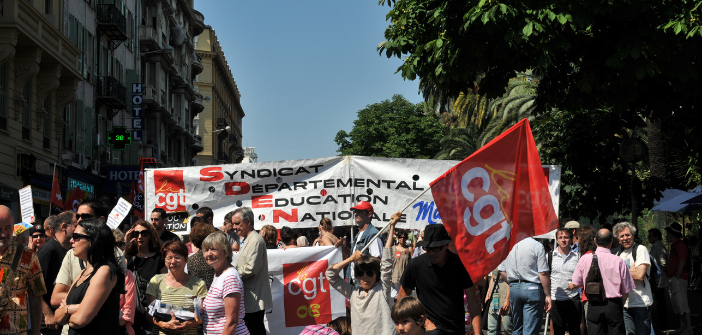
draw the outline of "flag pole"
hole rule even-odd
[[[372,243],[376,239],[389,227],[389,223],[388,223],[369,241],[361,251],[362,253],[366,251]],[[430,188],[426,188],[426,189],[409,202],[400,212],[401,214],[405,210],[419,198],[423,195],[428,191],[430,190]]]

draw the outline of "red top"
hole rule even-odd
[[[682,239],[678,239],[673,242],[669,256],[669,260],[667,268],[667,273],[670,278],[674,277],[677,273],[679,262],[679,260],[683,260],[687,263],[688,259],[688,250]],[[682,272],[679,278],[685,280],[689,280],[688,274],[686,270],[688,264],[685,264],[685,267]]]

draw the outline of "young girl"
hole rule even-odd
[[[351,327],[355,334],[373,334],[392,335],[396,334],[390,314],[388,303],[390,292],[392,272],[392,249],[393,239],[389,238],[382,252],[382,261],[374,257],[365,256],[358,250],[348,258],[340,263],[332,264],[325,274],[331,286],[350,300],[351,320]],[[339,276],[339,272],[348,264],[355,262],[354,272],[360,287],[355,287],[345,281]],[[398,212],[391,216],[389,236],[394,236],[394,227],[402,215]]]
[[[410,296],[406,296],[398,301],[393,307],[391,311],[391,316],[398,334],[407,335],[423,335],[426,333],[423,331],[425,320],[425,310],[421,302],[416,298]]]

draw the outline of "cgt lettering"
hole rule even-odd
[[[486,238],[485,243],[486,250],[491,254],[495,251],[494,245],[501,240],[505,239],[509,240],[510,236],[511,227],[503,211],[503,203],[509,196],[498,183],[495,183],[498,189],[497,193],[501,198],[499,201],[494,195],[487,193],[490,189],[491,181],[495,174],[505,178],[510,179],[509,172],[492,170],[490,175],[487,170],[480,167],[476,167],[467,171],[463,176],[461,182],[461,188],[464,198],[473,204],[472,211],[470,206],[466,207],[464,213],[464,223],[468,233],[474,236],[479,236],[491,229],[494,225],[499,225],[500,229],[494,232]],[[476,198],[476,195],[472,190],[482,189],[486,193]],[[478,224],[473,226],[471,219]]]
[[[177,193],[161,193],[156,195],[156,205],[160,207],[160,208],[164,208],[171,211],[177,210],[182,205],[180,204],[185,204],[185,195],[182,189]]]
[[[300,294],[304,291],[303,295],[305,299],[309,300],[313,300],[317,295],[317,279],[319,280],[319,287],[322,292],[327,292],[324,287],[324,281],[325,277],[324,273],[320,273],[318,278],[313,278],[306,278],[301,281],[297,278],[290,281],[287,286],[287,289],[289,293],[295,296]],[[294,288],[293,284],[297,284]]]

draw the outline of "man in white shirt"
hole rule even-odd
[[[651,331],[651,306],[653,302],[651,287],[647,277],[650,273],[650,258],[649,253],[646,247],[634,242],[636,234],[636,229],[630,222],[620,222],[613,227],[614,235],[617,237],[622,248],[618,253],[628,266],[635,285],[624,305],[624,321],[627,335],[650,335]]]

